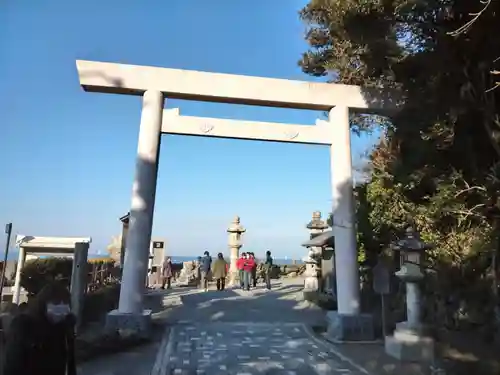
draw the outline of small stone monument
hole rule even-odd
[[[386,326],[387,328],[386,319],[385,296],[390,293],[390,271],[383,257],[381,257],[373,269],[373,288],[374,292],[380,295],[381,300],[381,304],[382,334],[385,341],[386,333]]]
[[[198,283],[198,270],[197,265],[195,261],[186,261],[188,262],[183,262],[183,266],[177,279],[177,286],[196,286]]]
[[[420,240],[420,234],[410,227],[406,231],[405,238],[392,245],[392,249],[400,251],[402,263],[401,269],[394,274],[406,284],[407,321],[396,324],[396,329],[393,336],[387,336],[385,343],[385,347],[386,353],[400,360],[427,362],[433,363],[434,359],[434,342],[432,338],[426,335],[426,331],[421,320],[421,300],[419,283],[424,277],[421,268],[421,256],[429,249],[434,247],[430,244],[425,243]]]
[[[312,246],[308,248],[308,254],[303,260],[306,265],[304,287],[304,295],[307,300],[309,295],[314,294],[318,292],[321,284],[320,280],[321,270],[320,264],[321,264],[322,247]],[[310,233],[310,239],[314,238],[323,232],[328,226],[325,221],[321,217],[321,212],[315,211],[312,216],[312,220],[306,226]]]
[[[241,235],[247,231],[240,223],[240,216],[236,216],[227,230],[229,236],[228,240],[228,244],[230,251],[230,281],[229,285],[236,285],[239,281],[239,272],[236,264],[239,257],[239,252],[241,247],[243,246],[241,240]]]

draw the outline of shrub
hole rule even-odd
[[[82,323],[86,323],[98,321],[108,312],[118,307],[120,288],[120,284],[109,284],[99,289],[89,293],[85,297],[82,315]]]
[[[33,260],[27,261],[21,272],[21,286],[27,291],[30,296],[36,295],[46,284],[58,279],[69,287],[71,278],[73,258],[47,258],[43,259],[39,258]],[[94,260],[94,259],[89,260],[88,265],[89,273],[92,267],[104,264],[108,265],[107,272],[111,272],[112,267],[114,263],[111,259],[107,258]]]
[[[69,287],[72,270],[72,258],[47,258],[45,259],[38,259],[27,261],[21,272],[21,285],[27,292],[31,296],[36,295],[45,285],[58,279]]]
[[[114,264],[115,262],[112,258],[105,256],[102,257],[94,258],[88,260],[89,263],[92,264],[102,264],[100,263]]]

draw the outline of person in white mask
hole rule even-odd
[[[8,333],[5,354],[3,375],[76,375],[76,369],[74,345],[75,318],[71,312],[70,301],[70,294],[67,287],[57,281],[44,287],[29,305],[26,312],[22,312],[13,319]]]

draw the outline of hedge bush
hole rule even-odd
[[[36,295],[46,284],[58,279],[69,287],[71,279],[72,267],[73,260],[70,258],[39,258],[33,260],[27,261],[21,272],[21,285],[27,292],[31,296]],[[90,259],[88,262],[88,271],[90,272],[92,264],[93,265],[106,263],[111,267],[115,262],[109,258],[103,258],[101,259]]]
[[[120,288],[120,284],[109,284],[99,289],[89,293],[85,297],[82,315],[82,323],[86,323],[98,321],[108,312],[118,307]]]
[[[43,259],[42,258],[31,260],[26,262],[21,272],[21,285],[27,292],[29,296],[33,296],[39,293],[42,288],[49,283],[55,280],[59,280],[69,287],[70,285],[72,269],[72,258],[49,258]]]
[[[49,283],[58,280],[63,283],[69,288],[71,279],[72,267],[72,258],[51,258],[41,259],[30,260],[26,263],[21,273],[21,285],[27,292],[30,298],[39,293],[42,288]],[[99,320],[108,312],[116,308],[118,304],[120,286],[117,282],[113,284],[104,284],[97,289],[90,292],[85,295],[82,317],[82,323],[86,323]],[[89,273],[93,264],[104,263],[111,265],[114,261],[107,259],[89,260],[88,265]]]

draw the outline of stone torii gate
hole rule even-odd
[[[344,321],[356,321],[360,316],[358,264],[354,222],[354,211],[349,109],[373,112],[394,108],[394,103],[382,99],[358,86],[351,86],[183,70],[78,60],[76,63],[81,87],[86,91],[134,95],[141,95],[143,99],[135,173],[121,291],[118,310],[109,314],[109,325],[143,330],[148,328],[150,311],[143,311],[144,280],[146,276],[156,188],[160,138],[161,133],[281,142],[301,143],[330,146],[332,195],[333,201],[335,247],[336,257],[339,326],[343,326]],[[323,110],[329,112],[328,121],[317,121],[315,125],[284,124],[184,116],[180,116],[178,109],[163,110],[164,100],[168,98],[301,109]]]

